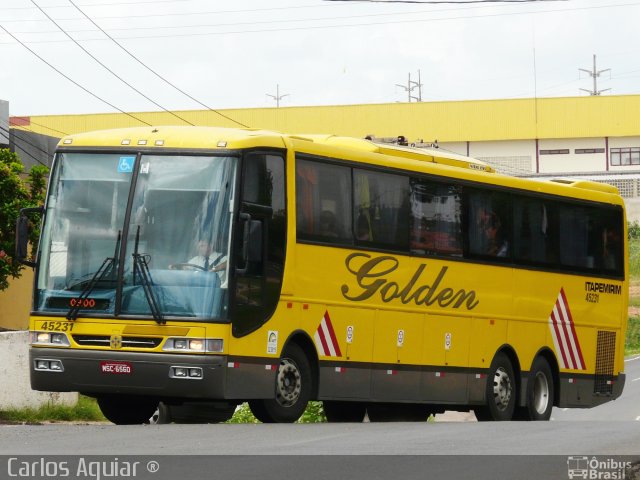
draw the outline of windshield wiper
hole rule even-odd
[[[114,256],[105,258],[101,266],[93,275],[80,294],[75,303],[68,311],[66,317],[69,320],[76,320],[80,309],[84,302],[92,292],[97,284],[110,274],[113,278],[116,271],[117,260],[119,255],[121,240],[121,232],[119,229],[114,254]],[[85,281],[81,281],[68,288],[71,289]]]
[[[140,277],[142,287],[153,317],[156,322],[161,325],[166,323],[163,317],[156,297],[152,287],[153,285],[152,279],[148,267],[148,261],[149,255],[139,254],[138,252],[140,232],[140,225],[137,229],[135,241],[135,247],[133,255],[134,270],[133,271],[133,284],[136,285],[136,277]]]

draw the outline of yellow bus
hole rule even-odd
[[[479,420],[549,419],[553,407],[592,407],[620,396],[624,385],[624,344],[628,304],[627,231],[623,201],[614,187],[586,181],[555,180],[544,182],[501,175],[482,162],[434,148],[420,149],[328,135],[287,135],[268,131],[194,127],[144,127],[78,134],[62,138],[56,153],[43,215],[30,328],[31,387],[46,391],[76,391],[96,398],[106,418],[117,424],[141,423],[150,417],[159,403],[171,407],[194,406],[211,421],[226,420],[240,402],[246,402],[262,422],[294,422],[312,400],[322,400],[328,421],[417,421],[444,410],[473,410]],[[26,211],[19,222],[19,244],[24,256]]]

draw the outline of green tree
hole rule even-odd
[[[32,168],[26,178],[22,177],[25,168],[16,154],[7,149],[0,149],[0,292],[8,287],[9,278],[19,278],[23,266],[13,259],[15,248],[15,223],[21,208],[35,207],[43,204],[46,186],[46,177],[49,170],[43,166],[36,166]],[[37,248],[36,244],[39,233],[39,228],[32,228],[30,241]]]

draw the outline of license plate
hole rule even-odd
[[[106,374],[131,374],[133,371],[133,367],[131,363],[127,362],[107,362],[105,361],[100,363],[100,367],[101,373]]]

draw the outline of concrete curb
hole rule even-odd
[[[78,394],[74,392],[69,393],[51,392],[40,392],[31,390],[29,375],[29,358],[28,331],[16,331],[14,332],[0,332],[0,410],[35,408],[48,404],[55,404],[72,406],[76,404],[78,399]]]

